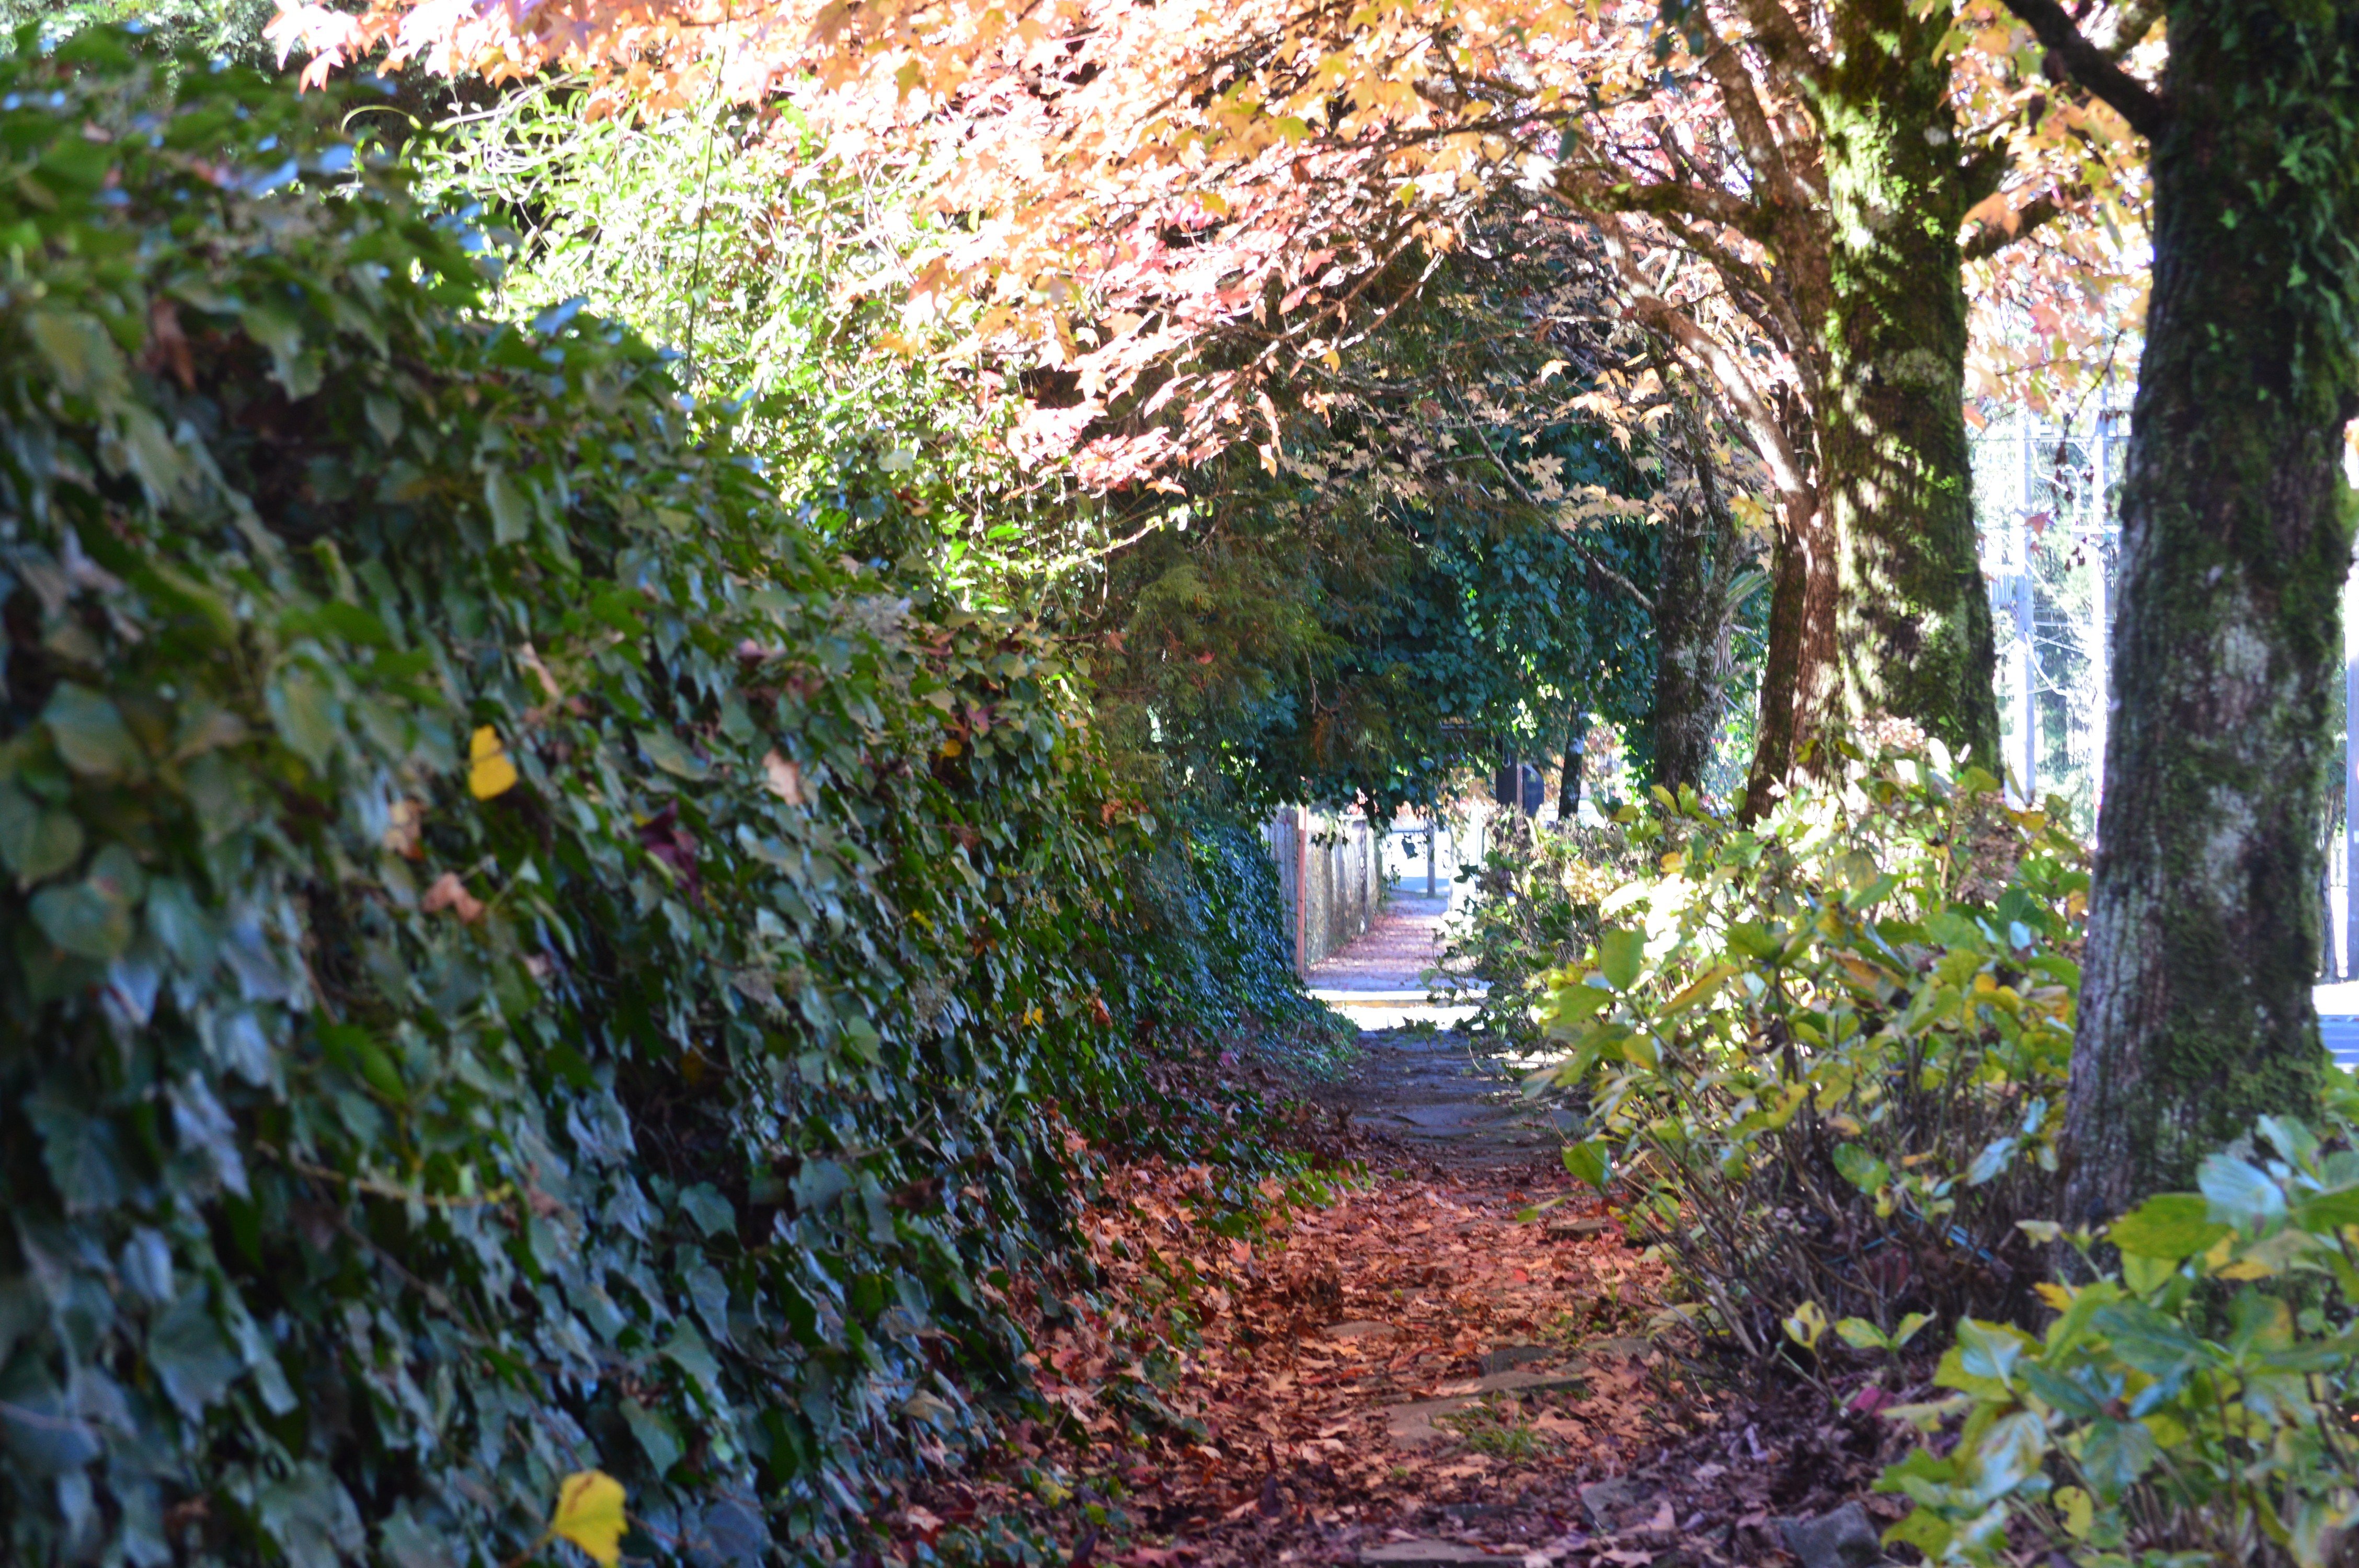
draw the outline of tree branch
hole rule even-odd
[[[1829,62],[1805,34],[1780,0],[1741,0],[1740,8],[1756,33],[1756,41],[1774,65],[1814,85],[1823,82],[1830,70]]]
[[[1754,81],[1735,47],[1712,32],[1709,47],[1699,62],[1719,89],[1724,110],[1746,158],[1769,189],[1772,203],[1789,204],[1797,209],[1809,206],[1809,194],[1802,190],[1788,163]]]
[[[1620,222],[1611,221],[1600,223],[1600,235],[1617,271],[1631,288],[1633,308],[1638,318],[1670,340],[1680,351],[1706,367],[1749,429],[1781,495],[1799,496],[1812,490],[1805,464],[1738,356],[1662,297],[1639,266]]]
[[[2133,130],[2153,141],[2169,123],[2169,106],[2166,97],[2127,73],[2113,58],[2084,37],[2058,0],[2003,0],[2008,10],[2026,24],[2071,79],[2122,114]]]
[[[1962,259],[1968,262],[1985,259],[2063,213],[2065,206],[2053,195],[2041,195],[2013,213],[2017,222],[2012,229],[2001,222],[1981,222],[1961,244]]]
[[[1551,183],[1557,194],[1576,210],[1661,216],[1680,215],[1723,224],[1758,242],[1767,244],[1773,229],[1770,214],[1756,204],[1726,191],[1674,180],[1642,182],[1612,179],[1609,175],[1560,164]]]

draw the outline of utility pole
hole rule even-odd
[[[2034,643],[2035,604],[2031,568],[2031,537],[2029,516],[2033,502],[2034,452],[2037,442],[2037,424],[2027,412],[2022,416],[2019,474],[2019,503],[2014,530],[2015,579],[2015,615],[2017,623],[2016,690],[2021,790],[2026,806],[2037,799],[2037,735],[2036,670]]]
[[[2108,567],[2108,539],[2109,528],[2107,444],[2112,422],[2109,412],[2101,406],[2094,418],[2091,445],[2092,492],[2088,509],[2093,565],[2091,649],[2094,666],[2094,697],[2091,716],[2091,820],[2088,826],[2092,838],[2104,795],[2105,752],[2109,732],[2110,689],[2110,634]]]
[[[2354,583],[2354,574],[2346,572],[2343,599],[2343,624],[2345,667],[2345,773],[2343,788],[2345,872],[2343,975],[2359,979],[2359,909],[2354,909],[2353,868],[2359,868],[2359,809],[2354,809],[2354,802],[2359,802],[2359,583]]]

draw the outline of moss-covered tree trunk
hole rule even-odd
[[[1961,156],[1950,99],[1950,67],[1937,47],[1950,18],[1945,6],[1922,18],[1910,0],[1858,0],[1834,8],[1831,68],[1814,97],[1824,142],[1830,233],[1824,392],[1816,413],[1827,504],[1839,554],[1836,639],[1845,712],[1857,719],[1886,713],[1906,719],[1995,771],[1998,745],[1992,622],[1978,557],[1962,390],[1967,324],[1959,232],[1977,189]]]
[[[1718,719],[1717,686],[1711,668],[1714,619],[1708,600],[1710,573],[1707,517],[1701,505],[1691,496],[1669,509],[1659,530],[1660,565],[1654,620],[1657,658],[1653,716],[1655,784],[1672,791],[1699,784],[1711,752]]]
[[[1669,790],[1701,787],[1725,711],[1729,628],[1737,539],[1734,519],[1719,485],[1704,413],[1692,399],[1683,398],[1670,420],[1691,488],[1668,514],[1660,535],[1660,564],[1654,618],[1658,657],[1654,715],[1654,783]]]
[[[2068,1103],[2066,1216],[2072,1222],[2113,1214],[2147,1192],[2189,1183],[2202,1154],[2265,1112],[2303,1113],[2313,1106],[2323,1063],[2310,992],[2319,946],[2316,865],[2340,643],[2338,598],[2351,548],[2339,438],[2359,406],[2359,263],[2350,248],[2359,230],[2359,0],[2182,0],[2169,7],[2166,91],[2158,100],[2092,70],[2085,75],[2150,117],[2156,223],[2153,287],[2122,503],[2123,561],[2111,730],[2083,993]]]

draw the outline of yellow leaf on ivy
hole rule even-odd
[[[518,774],[495,730],[489,726],[476,728],[472,736],[469,788],[477,799],[489,799],[506,792],[518,782]]]
[[[553,1537],[571,1542],[604,1568],[616,1568],[620,1559],[619,1542],[626,1528],[624,1487],[611,1476],[595,1470],[570,1475],[562,1484],[549,1533]]]

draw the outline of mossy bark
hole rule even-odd
[[[1771,198],[1767,234],[1793,319],[1811,337],[1796,353],[1806,362],[1814,492],[1783,495],[1757,738],[1745,812],[1758,816],[1830,722],[1896,716],[1994,766],[1999,751],[1992,619],[1979,567],[1963,403],[1966,316],[1959,234],[1966,212],[1995,186],[2004,164],[1962,148],[1951,104],[1949,63],[1939,51],[1948,13],[1921,17],[1912,0],[1853,0],[1830,9],[1824,64],[1790,82],[1816,124],[1816,167],[1800,177],[1824,199]]]
[[[1662,524],[1659,572],[1654,620],[1658,654],[1654,719],[1654,784],[1676,793],[1680,787],[1701,788],[1725,712],[1730,664],[1729,638],[1738,546],[1736,522],[1721,491],[1702,409],[1683,398],[1670,421],[1691,487]]]
[[[1823,142],[1831,225],[1824,342],[1827,374],[1817,416],[1825,495],[1839,554],[1836,639],[1844,712],[1857,719],[1885,714],[1904,718],[1995,771],[1999,735],[1991,613],[1979,564],[1963,402],[1967,315],[1958,233],[1979,189],[1959,149],[1947,60],[1937,52],[1947,9],[1922,19],[1908,0],[1863,0],[1835,9],[1831,70],[1815,100]]]
[[[2265,1114],[2312,1110],[2324,1065],[2310,991],[2319,947],[2317,827],[2329,771],[2341,589],[2351,551],[2340,433],[2359,406],[2359,268],[2348,237],[2359,229],[2359,0],[2266,5],[2250,0],[2182,0],[2169,10],[2169,59],[2152,155],[2155,225],[2153,288],[2122,503],[2123,560],[2111,730],[2084,983],[2067,1110],[2065,1219],[2112,1216],[2148,1192],[2189,1184],[2202,1155]]]

